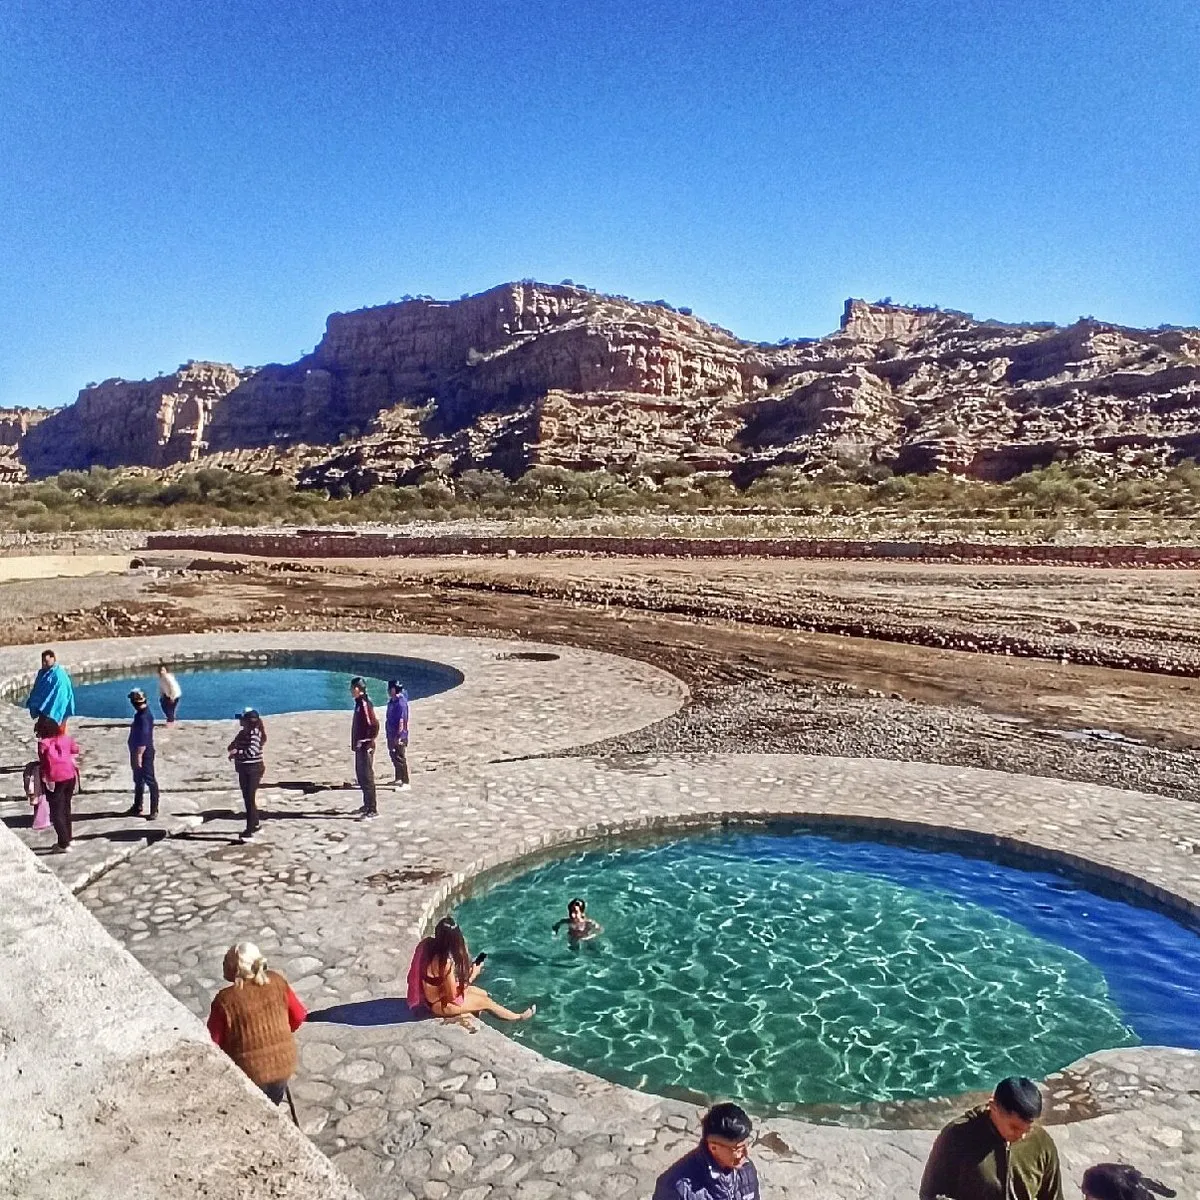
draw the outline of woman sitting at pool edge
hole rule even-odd
[[[537,1006],[531,1006],[519,1014],[499,1004],[473,982],[482,969],[482,959],[471,962],[463,933],[452,917],[446,917],[437,923],[421,975],[422,995],[434,1016],[447,1018],[488,1013],[507,1021],[526,1020],[534,1015]]]

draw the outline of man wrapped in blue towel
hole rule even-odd
[[[45,649],[41,656],[41,668],[36,677],[27,702],[28,711],[35,720],[40,716],[44,716],[62,731],[65,727],[67,719],[75,714],[75,705],[73,688],[69,675],[63,667],[57,664],[55,652],[51,649]]]

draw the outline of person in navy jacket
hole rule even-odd
[[[721,1103],[712,1107],[703,1118],[701,1144],[668,1168],[656,1181],[653,1200],[759,1200],[759,1186],[756,1168],[748,1156],[751,1142],[752,1122],[743,1109],[732,1103]]]

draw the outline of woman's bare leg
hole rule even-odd
[[[506,1021],[516,1021],[528,1019],[536,1013],[536,1006],[531,1006],[520,1014],[501,1005],[490,997],[483,989],[470,985],[465,990],[463,1002],[459,1004],[447,1004],[440,1006],[440,1010],[435,1011],[435,1015],[443,1017],[453,1017],[468,1014],[488,1013]]]

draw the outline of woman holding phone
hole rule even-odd
[[[438,921],[420,973],[423,999],[435,1016],[446,1018],[489,1013],[503,1020],[513,1021],[529,1019],[536,1012],[536,1006],[530,1006],[519,1014],[501,1005],[473,983],[481,971],[486,954],[479,954],[472,963],[462,931],[451,916]]]

